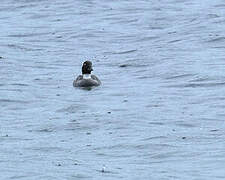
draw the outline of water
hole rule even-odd
[[[90,0],[57,0],[53,1],[41,0],[2,0],[0,7],[0,57],[0,70],[1,74],[0,89],[0,167],[1,171],[0,179],[19,179],[23,180],[44,179],[65,179],[69,180],[80,179],[143,179],[160,180],[181,179],[185,180],[196,179],[201,180],[224,179],[225,150],[224,133],[225,68],[225,3],[221,0],[216,1],[204,0],[196,1],[170,0],[166,1],[152,0],[132,1],[128,0],[116,1]],[[94,73],[102,80],[103,86],[89,90],[77,89],[72,86],[73,80],[81,71],[82,62],[87,59],[93,61]]]

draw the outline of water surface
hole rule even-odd
[[[224,141],[225,75],[225,32],[225,4],[223,0],[213,1],[208,0],[190,1],[171,0],[167,1],[149,0],[132,1],[128,0],[116,1],[90,0],[57,0],[53,1],[41,0],[2,0],[0,8],[0,21],[1,25],[0,42],[0,69],[1,73],[0,88],[0,159],[1,179],[55,179],[128,179],[150,179],[154,180],[187,179],[209,180],[224,179],[225,147]],[[81,71],[82,61],[89,59],[94,63],[94,73],[102,80],[102,86],[89,90],[77,89],[72,86],[73,80]]]

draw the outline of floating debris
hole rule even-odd
[[[104,173],[106,168],[104,164],[101,171],[103,173]]]
[[[34,80],[36,81],[37,80],[42,80],[39,78],[35,78]]]
[[[126,67],[130,65],[127,64],[123,64],[118,67]]]
[[[220,131],[217,129],[212,129],[214,130],[209,130],[212,132]]]

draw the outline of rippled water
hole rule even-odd
[[[1,179],[68,179],[149,179],[153,180],[188,179],[204,180],[224,179],[225,147],[224,139],[225,135],[225,70],[225,2],[221,0],[214,1],[208,0],[191,1],[177,0],[139,0],[104,1],[100,0],[2,0],[0,7],[0,70],[1,74],[0,89],[0,159]],[[82,62],[87,59],[93,60],[94,72],[102,81],[102,86],[89,90],[77,89],[72,86],[74,78],[80,73]]]

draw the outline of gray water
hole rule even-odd
[[[188,1],[180,0],[125,0],[117,1],[95,0],[2,0],[0,6],[0,70],[1,74],[0,89],[0,179],[42,180],[107,179],[121,179],[134,180],[138,179],[165,180],[177,179],[188,180],[206,180],[225,179],[225,67],[225,2],[221,0],[192,0]],[[102,86],[88,90],[73,88],[72,83],[76,76],[80,74],[82,63],[86,60],[92,60],[94,72],[102,81]]]

